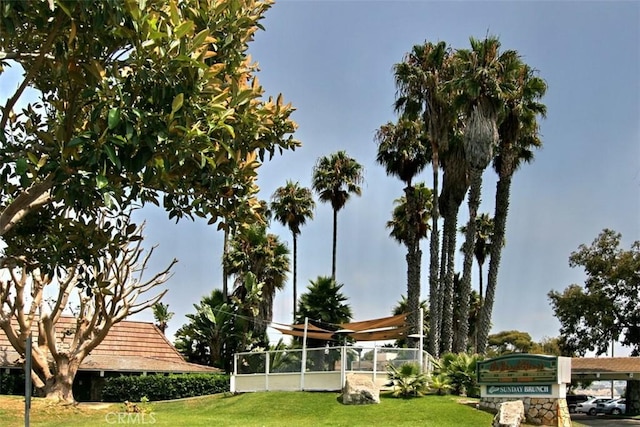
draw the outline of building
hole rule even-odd
[[[74,395],[77,401],[101,401],[101,390],[107,377],[124,375],[170,374],[187,373],[220,373],[220,369],[186,362],[182,356],[153,323],[134,321],[122,321],[111,328],[106,337],[82,362],[74,382]],[[24,370],[20,355],[14,350],[2,329],[0,329],[0,375],[15,375]],[[75,317],[61,317],[56,325],[56,329],[58,345],[65,346],[65,341],[71,341],[72,337],[65,333],[70,330],[75,331]]]

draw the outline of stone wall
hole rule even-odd
[[[525,413],[528,423],[536,425],[551,425],[561,427],[570,427],[572,426],[567,404],[565,399],[530,397],[524,397],[520,398],[514,397],[483,397],[480,402],[480,408],[494,413],[498,411],[500,404],[505,401],[522,400],[524,405]]]

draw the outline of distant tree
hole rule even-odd
[[[509,331],[503,331],[489,336],[488,349],[493,355],[500,355],[510,353],[528,353],[535,345],[529,333],[513,330]]]
[[[306,317],[311,321],[315,321],[327,324],[328,328],[334,326],[351,321],[352,315],[351,306],[347,303],[348,299],[341,291],[343,284],[337,284],[334,280],[329,277],[320,276],[314,281],[310,281],[307,291],[301,295],[297,312],[298,316],[296,320],[297,323],[304,323]],[[326,341],[309,339],[308,342],[308,347],[321,347],[328,343]]]
[[[10,256],[5,263],[5,271],[9,277],[0,279],[0,325],[12,346],[21,356],[25,358],[27,337],[35,330],[32,354],[32,378],[34,386],[49,399],[69,403],[75,402],[72,387],[77,370],[87,355],[103,341],[111,328],[129,316],[151,307],[161,299],[166,290],[151,296],[144,295],[165,282],[170,276],[170,270],[177,261],[173,260],[166,269],[149,277],[144,274],[154,249],[144,252],[142,246],[142,228],[130,223],[128,215],[116,219],[119,236],[113,236],[120,244],[119,248],[112,245],[104,258],[92,265],[80,261],[75,265],[57,269],[57,278],[36,268],[24,268],[29,259]],[[74,293],[79,304],[73,313],[76,320],[74,327],[63,334],[55,328]],[[53,294],[52,305],[45,304],[45,296]],[[87,276],[91,277],[90,281],[84,281]]]
[[[587,276],[583,287],[573,283],[562,292],[550,291],[548,295],[556,317],[561,323],[560,333],[564,340],[565,350],[581,355],[593,350],[597,355],[604,354],[613,343],[621,339],[622,345],[631,347],[633,356],[640,356],[640,295],[638,291],[640,285],[640,241],[633,242],[628,250],[620,248],[621,234],[609,229],[604,229],[590,246],[582,245],[569,258],[570,267],[583,267]]]
[[[337,212],[342,209],[352,194],[361,195],[361,185],[363,181],[363,167],[354,159],[348,156],[345,151],[339,151],[329,156],[321,157],[317,162],[313,170],[312,185],[313,189],[319,196],[319,201],[331,203],[333,211],[332,268],[332,279],[336,280],[336,260],[337,238]]]
[[[293,239],[293,318],[296,319],[297,295],[297,237],[300,233],[300,227],[304,225],[308,219],[313,219],[313,212],[315,204],[311,190],[300,186],[298,182],[287,181],[286,186],[277,188],[272,197],[271,210],[275,219],[290,229]]]
[[[273,303],[276,291],[282,289],[285,283],[287,274],[290,270],[289,251],[276,235],[268,233],[265,225],[255,224],[242,228],[230,241],[230,249],[223,260],[223,264],[227,272],[235,276],[235,288],[233,295],[244,302],[248,291],[254,287],[249,281],[256,281],[255,286],[260,286],[260,303],[254,318],[253,330],[264,348],[268,343],[266,330],[273,317]]]
[[[153,315],[156,322],[156,326],[160,329],[164,335],[170,320],[171,320],[175,313],[168,310],[169,305],[159,302],[152,306]]]

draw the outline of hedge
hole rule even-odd
[[[19,373],[11,372],[13,373],[0,373],[0,394],[5,395],[25,395],[25,379],[24,372],[20,371]]]
[[[125,376],[106,378],[102,393],[102,399],[106,402],[121,402],[125,401],[138,402],[145,396],[149,401],[168,400],[226,392],[230,390],[229,375],[219,374],[180,374],[164,375],[159,374],[143,376]]]

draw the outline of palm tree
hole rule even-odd
[[[304,323],[306,317],[310,321],[319,322],[321,326],[329,329],[333,327],[337,329],[337,325],[350,322],[352,318],[352,311],[350,305],[347,303],[348,299],[341,291],[343,284],[337,284],[333,278],[320,276],[314,281],[310,281],[307,291],[301,295],[297,312],[298,316],[295,323]],[[314,365],[309,368],[316,371],[322,370],[334,363],[336,355],[332,354],[326,355],[324,351],[314,350],[311,355],[311,359]],[[321,348],[328,344],[327,341],[316,339],[307,339],[307,348]]]
[[[246,291],[249,272],[255,278],[256,286],[260,286],[261,296],[254,323],[254,335],[267,344],[266,329],[273,317],[273,302],[276,291],[283,288],[287,274],[290,270],[289,257],[289,251],[276,235],[267,234],[265,224],[254,224],[244,228],[231,239],[229,251],[223,260],[223,264],[228,272],[236,277],[235,284],[237,292],[233,293],[242,300],[244,289]]]
[[[360,186],[363,181],[363,167],[354,159],[348,156],[345,151],[339,151],[329,156],[321,157],[317,162],[313,170],[312,187],[318,194],[321,202],[330,202],[333,209],[333,240],[332,263],[332,279],[335,280],[336,274],[337,219],[337,214],[345,205],[349,199],[351,194],[361,195],[361,188]]]
[[[287,181],[286,186],[277,188],[272,197],[271,209],[275,219],[283,225],[288,226],[293,236],[293,318],[296,319],[297,291],[297,237],[300,232],[300,227],[305,224],[307,219],[313,219],[313,212],[315,205],[312,193],[310,189],[301,187],[298,182]]]
[[[155,321],[157,322],[156,325],[164,335],[167,328],[169,322],[175,313],[168,310],[169,305],[159,302],[152,306],[152,309]]]
[[[408,321],[411,334],[418,333],[420,321],[418,311],[420,301],[421,253],[419,243],[420,239],[426,237],[428,228],[424,220],[428,221],[429,215],[425,211],[426,207],[432,208],[432,192],[422,184],[413,188],[412,182],[413,178],[426,167],[430,157],[428,148],[422,137],[422,124],[402,117],[397,124],[389,123],[380,127],[376,135],[378,145],[377,162],[385,167],[387,174],[399,177],[405,184],[405,196],[396,200],[397,207],[394,209],[392,222],[386,226],[392,229],[391,236],[407,247],[407,269]]]
[[[443,187],[439,199],[439,208],[444,220],[440,267],[441,290],[437,295],[439,311],[441,315],[442,334],[441,341],[443,353],[451,350],[454,319],[455,271],[455,258],[458,212],[469,186],[468,169],[459,128],[452,129],[453,133],[450,138],[448,150],[442,156],[441,162],[443,169]]]
[[[484,264],[493,244],[494,228],[494,220],[490,217],[488,213],[484,213],[476,217],[476,229],[474,241],[475,241],[473,252],[478,265],[479,279],[479,298],[480,306],[482,306],[483,296],[484,296],[483,277],[484,277],[483,270]],[[459,229],[461,233],[466,234],[468,226],[464,226]]]
[[[498,129],[500,140],[498,148],[498,154],[494,160],[493,166],[499,177],[496,187],[494,222],[494,244],[491,248],[487,282],[486,298],[481,310],[478,343],[478,351],[484,355],[487,339],[490,331],[492,311],[502,250],[505,243],[506,224],[509,205],[511,183],[513,175],[523,163],[529,163],[533,158],[532,148],[539,148],[542,144],[539,138],[537,116],[546,117],[546,106],[539,102],[546,92],[547,86],[544,80],[537,76],[535,71],[525,64],[521,64],[516,77],[515,89],[509,92],[505,102],[505,117]]]
[[[465,157],[470,167],[470,189],[468,198],[469,220],[464,246],[464,255],[462,285],[456,317],[460,319],[465,319],[469,310],[474,241],[476,224],[475,220],[480,203],[482,176],[484,170],[493,158],[493,152],[498,140],[498,121],[504,105],[505,92],[510,90],[513,77],[519,63],[518,53],[510,50],[500,53],[500,43],[497,37],[489,36],[482,40],[470,38],[471,49],[459,49],[455,55],[455,64],[456,74],[452,85],[457,91],[456,102],[464,116],[464,142]],[[453,344],[453,352],[466,351],[469,324],[465,321],[459,321],[454,336],[457,338]]]
[[[407,299],[405,295],[401,295],[401,298],[392,309],[392,315],[398,315],[408,313],[409,307]],[[428,334],[429,324],[429,315],[428,304],[427,300],[422,300],[418,308],[423,310],[423,332],[426,336]],[[395,346],[401,348],[406,346],[406,338],[400,338],[395,341]],[[423,344],[428,345],[428,342]],[[422,350],[426,350],[424,347]]]
[[[439,214],[438,194],[439,190],[439,155],[447,149],[450,129],[455,117],[455,112],[451,106],[451,98],[448,86],[444,84],[450,78],[451,66],[450,68],[451,51],[445,42],[434,43],[426,42],[421,45],[415,45],[410,53],[406,54],[403,61],[394,66],[396,86],[399,97],[396,102],[396,109],[411,119],[421,118],[431,147],[431,161],[433,172],[433,188],[434,200],[431,213],[432,227],[430,247],[429,281],[431,322],[429,340],[429,348],[432,355],[438,356],[441,312],[439,312],[438,299],[433,297],[440,293],[438,264],[439,236],[438,226]]]

